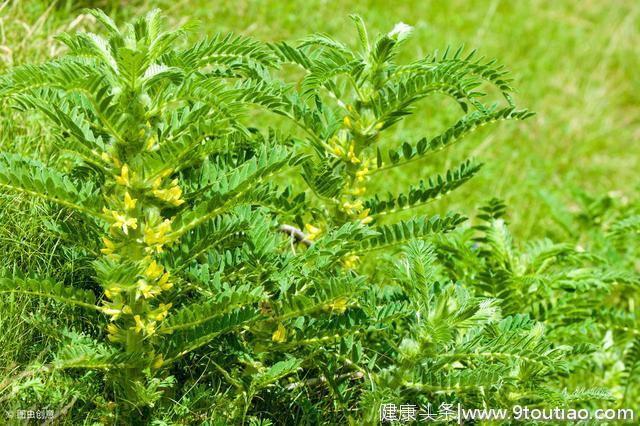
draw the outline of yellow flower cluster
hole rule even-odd
[[[124,205],[126,210],[131,210],[135,209],[136,204],[137,200],[132,198],[129,193],[130,192],[126,191],[124,197]]]
[[[154,260],[152,260],[144,273],[144,277],[138,280],[137,286],[136,299],[139,299],[141,296],[147,299],[154,297],[161,293],[163,291],[170,289],[173,285],[169,280],[170,272],[164,272],[164,268]]]
[[[351,141],[349,145],[349,149],[347,153],[347,157],[348,161],[354,164],[360,163],[360,159],[358,157],[355,152],[355,142]]]
[[[154,227],[147,223],[144,230],[144,241],[147,246],[146,251],[159,253],[163,251],[163,246],[169,242],[169,238],[167,236],[171,229],[171,219],[166,219]]]
[[[360,163],[360,159],[356,153],[356,148],[355,141],[346,139],[343,134],[339,134],[339,136],[335,136],[329,139],[328,144],[331,153],[337,157],[342,159],[347,162],[354,164]]]
[[[370,214],[370,209],[366,208],[361,198],[366,192],[366,184],[369,179],[370,169],[370,161],[361,152],[362,147],[356,144],[361,143],[366,146],[374,140],[384,126],[383,122],[378,121],[373,112],[368,110],[357,111],[350,105],[346,105],[348,114],[344,116],[342,129],[334,136],[328,140],[327,145],[331,154],[349,164],[348,169],[353,177],[351,183],[343,191],[340,200],[339,209],[346,214],[350,220],[359,222],[364,225],[371,223],[373,218]],[[348,255],[343,260],[343,265],[347,268],[351,269],[356,267],[360,259],[355,255]],[[332,309],[338,311],[344,308],[339,302]]]
[[[113,221],[110,227],[117,228],[121,228],[124,234],[128,236],[129,229],[137,229],[138,225],[137,218],[130,217],[125,213],[120,213],[114,210],[110,210],[106,208],[102,208],[104,213],[113,217]]]
[[[124,334],[122,329],[115,324],[111,323],[107,325],[108,337],[108,339],[113,342],[122,342],[126,341],[126,337]]]
[[[169,310],[173,304],[160,303],[154,310],[144,303],[143,304],[147,309],[141,313],[133,313],[131,306],[125,305],[119,295],[123,289],[117,284],[112,284],[105,291],[105,295],[109,298],[115,301],[106,305],[102,311],[106,314],[111,316],[111,321],[115,321],[123,314],[129,315],[135,324],[128,329],[149,336],[155,334],[157,330],[157,324],[166,318]],[[148,265],[138,282],[135,288],[135,294],[136,304],[139,304],[138,300],[145,300],[156,296],[162,292],[171,288],[173,284],[169,282],[170,272],[165,272],[163,267],[154,260],[147,259]],[[109,339],[113,341],[124,341],[126,334],[124,330],[115,324],[108,325]]]
[[[362,200],[357,200],[352,202],[348,201],[343,202],[341,206],[342,209],[350,218],[358,220],[363,224],[369,224],[373,219],[369,214],[370,209],[364,209],[364,206]]]
[[[378,121],[374,113],[369,108],[359,112],[355,110],[351,105],[347,105],[346,109],[350,113],[343,118],[343,127],[358,135],[368,137],[368,138],[375,137],[384,126],[384,122]]]
[[[369,160],[365,158],[360,167],[356,172],[356,180],[358,183],[362,183],[368,180],[368,175],[370,171],[368,165],[369,167]]]
[[[353,186],[346,192],[356,197],[363,196],[366,191],[366,183],[368,179],[369,169],[369,160],[364,158],[357,171],[355,173],[355,178],[353,182]]]
[[[184,203],[184,200],[181,199],[182,194],[182,190],[178,184],[178,180],[174,179],[170,184],[170,187],[165,189],[160,189],[161,179],[156,179],[155,183],[154,181],[152,192],[155,197],[165,202],[174,206],[178,206]]]
[[[157,325],[157,321],[152,318],[142,318],[140,314],[133,315],[134,325],[128,328],[131,330],[135,330],[137,333],[141,333],[147,336],[155,334]],[[112,341],[116,342],[125,340],[126,336],[123,331],[125,331],[115,324],[112,323],[107,326],[107,330],[109,334],[108,338]],[[166,311],[170,306],[170,304],[165,306],[164,314],[166,317]]]
[[[348,300],[345,296],[341,298],[337,299],[328,305],[329,309],[334,312],[342,313],[345,312],[348,304]]]
[[[307,231],[306,236],[307,239],[313,241],[319,237],[322,233],[322,229],[321,229],[310,224],[305,224],[305,230]]]
[[[123,289],[119,283],[109,283],[109,284],[105,289],[105,296],[110,299],[115,300],[117,296],[121,293]]]
[[[103,213],[112,218],[111,228],[117,229],[121,229],[124,235],[128,235],[130,229],[138,229],[138,218],[130,216],[129,212],[133,211],[136,207],[137,199],[133,198],[128,190],[125,190],[123,200],[121,206],[118,210],[113,210],[103,207]],[[115,176],[116,183],[127,188],[131,186],[132,177],[130,173],[128,165],[124,164],[121,168],[120,175]],[[105,247],[101,251],[108,255],[113,253],[115,246],[112,242],[105,240]],[[107,154],[107,158],[110,158]],[[121,209],[124,211],[119,211]]]
[[[129,168],[127,164],[124,164],[121,169],[121,171],[120,175],[115,177],[115,181],[120,185],[127,187],[131,185],[131,181],[129,172]]]
[[[123,278],[113,278],[111,282],[103,283],[105,298],[102,312],[109,316],[111,321],[108,326],[109,340],[117,342],[129,342],[132,332],[147,337],[157,333],[159,323],[165,319],[172,305],[163,303],[156,305],[152,299],[174,286],[170,281],[170,273],[151,256],[162,251],[163,247],[170,242],[171,220],[160,217],[160,209],[152,203],[148,205],[141,205],[141,200],[147,200],[152,196],[174,206],[182,205],[182,191],[176,178],[168,184],[163,185],[163,180],[171,174],[172,170],[168,169],[153,177],[153,185],[144,180],[123,161],[104,153],[101,158],[115,167],[114,178],[116,185],[113,196],[109,198],[103,211],[110,226],[109,236],[103,237],[102,253],[118,264],[125,255],[132,255],[134,259],[126,258],[127,263],[134,262],[138,264],[138,276],[123,283]],[[152,150],[158,147],[152,135],[146,142],[145,149]],[[152,354],[154,368],[159,368],[164,362],[162,358]],[[142,259],[135,253],[147,253]]]
[[[355,255],[349,255],[342,262],[344,267],[348,269],[354,269],[357,265],[358,264],[360,259],[359,256]]]
[[[111,316],[111,321],[115,321],[120,317],[122,313],[131,313],[131,307],[121,304],[112,304],[109,306],[105,306],[101,311],[106,314]]]
[[[155,333],[156,327],[156,321],[147,320],[143,321],[139,314],[134,316],[135,325],[130,328],[133,329],[138,333],[142,333],[146,335],[151,335]]]

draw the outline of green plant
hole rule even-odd
[[[445,275],[469,289],[477,296],[495,298],[503,315],[518,316],[524,315],[544,328],[546,339],[554,349],[553,353],[565,351],[558,360],[564,373],[543,379],[543,390],[530,393],[520,392],[512,394],[522,398],[521,405],[557,403],[598,407],[602,399],[617,407],[634,407],[633,401],[638,389],[635,377],[638,322],[635,307],[640,279],[637,269],[619,261],[626,257],[613,254],[613,247],[597,248],[604,239],[621,251],[633,250],[633,244],[620,245],[619,229],[629,224],[633,230],[634,208],[623,210],[618,218],[611,220],[604,231],[592,229],[592,235],[587,239],[556,243],[548,238],[528,241],[524,246],[516,243],[506,225],[504,204],[494,199],[479,212],[477,225],[455,235],[450,235],[438,240],[436,248]],[[581,390],[573,393],[566,393],[566,388]],[[577,218],[584,218],[587,212],[581,212]],[[543,361],[545,357],[536,356],[536,361]]]
[[[303,83],[303,96],[289,95],[285,87],[269,78],[267,70],[279,64],[275,53],[294,52],[284,44],[269,47],[242,37],[215,37],[186,48],[173,48],[185,30],[163,32],[159,12],[153,12],[121,30],[103,12],[91,11],[107,30],[108,38],[86,33],[58,36],[71,50],[64,58],[38,66],[17,67],[3,80],[3,94],[22,110],[39,110],[57,127],[52,142],[60,150],[50,166],[12,154],[2,155],[2,185],[58,204],[81,215],[82,236],[73,229],[60,229],[82,251],[96,258],[91,263],[98,289],[79,289],[40,277],[16,276],[2,279],[3,291],[45,296],[100,312],[108,317],[107,336],[114,346],[88,342],[63,348],[52,364],[58,368],[103,368],[113,380],[114,392],[132,407],[152,406],[171,381],[166,376],[167,367],[224,334],[237,330],[236,343],[251,344],[253,352],[265,352],[259,345],[280,345],[284,359],[273,359],[270,368],[244,354],[249,367],[260,374],[244,385],[226,373],[223,378],[240,390],[235,398],[246,414],[255,393],[309,361],[328,336],[339,341],[398,313],[364,309],[364,276],[345,274],[335,262],[346,259],[345,266],[353,266],[353,255],[452,229],[462,220],[459,215],[415,221],[388,229],[367,229],[369,210],[379,213],[395,202],[374,203],[366,210],[357,198],[367,173],[367,161],[358,158],[364,148],[376,139],[379,132],[406,114],[411,103],[437,89],[453,94],[463,104],[464,99],[481,108],[471,90],[477,82],[464,80],[467,74],[497,72],[487,65],[444,56],[440,65],[410,66],[414,79],[390,80],[386,87],[378,80],[386,73],[406,74],[389,62],[404,33],[382,36],[366,61],[348,72],[365,69],[359,90],[368,90],[372,99],[360,99],[351,118],[335,117],[349,129],[334,135],[318,132],[319,126],[336,127],[329,108],[322,108],[317,94],[313,111],[305,100],[322,85]],[[303,199],[268,183],[256,185],[286,166],[292,166],[308,158],[295,153],[296,141],[288,142],[271,131],[266,137],[243,124],[242,113],[255,103],[299,122],[303,116],[312,127],[316,150],[325,166],[303,161],[304,176],[315,192],[326,198],[332,193],[334,223],[320,243],[296,257],[277,248],[287,241],[274,234],[275,224],[266,211],[285,212],[298,208],[297,220],[304,216]],[[424,201],[453,189],[469,177],[477,168],[467,165],[418,195]],[[468,131],[478,123],[510,115],[512,108],[497,115],[487,109],[464,122],[461,130]],[[310,368],[328,373],[339,368],[334,360],[344,358],[343,348]],[[444,146],[461,132],[449,131],[440,143],[420,143],[417,152]],[[289,357],[287,347],[315,344],[315,350],[306,349],[303,358]],[[321,189],[315,182],[324,178],[312,170],[326,167],[332,187]],[[327,67],[323,49],[312,68]],[[304,55],[305,47],[329,38],[317,37],[302,46],[297,55]],[[364,124],[359,116],[374,111],[373,122]],[[309,289],[309,273],[324,268],[328,272],[316,274]],[[344,313],[341,317],[326,316],[326,312]],[[336,387],[333,396],[344,401]],[[329,55],[346,52],[329,49]]]
[[[514,108],[504,68],[457,50],[399,66],[394,59],[411,29],[402,23],[371,43],[362,20],[354,16],[360,44],[356,52],[326,35],[311,36],[295,46],[285,42],[266,44],[244,37],[219,35],[186,45],[184,36],[192,25],[166,32],[158,10],[121,27],[101,11],[90,11],[107,33],[105,37],[90,33],[59,35],[69,53],[41,65],[23,65],[0,77],[0,97],[20,111],[37,111],[53,126],[42,131],[49,156],[44,162],[15,154],[0,154],[0,187],[39,198],[61,207],[66,219],[47,222],[48,231],[59,236],[68,257],[78,260],[83,276],[44,276],[42,271],[5,272],[0,280],[0,292],[46,297],[89,310],[86,318],[96,325],[82,331],[48,329],[61,343],[44,370],[89,389],[83,402],[98,409],[90,418],[100,421],[131,421],[135,410],[158,422],[322,423],[375,422],[380,403],[439,401],[507,405],[523,401],[542,405],[611,395],[598,389],[565,393],[555,381],[590,364],[589,337],[574,347],[558,343],[573,330],[561,327],[567,316],[546,316],[550,304],[560,309],[576,300],[566,295],[585,286],[584,277],[571,274],[571,267],[589,259],[563,246],[544,243],[520,258],[514,255],[505,226],[499,220],[504,207],[496,202],[484,210],[488,225],[445,237],[466,219],[456,213],[384,223],[385,219],[443,197],[469,180],[481,167],[469,160],[412,188],[405,194],[365,197],[370,180],[447,148],[478,127],[502,119],[525,119],[532,113]],[[384,131],[417,109],[419,101],[434,93],[445,93],[461,106],[464,116],[438,136],[397,144]],[[305,75],[293,84],[277,76],[292,64],[301,67]],[[498,93],[507,103],[484,104],[484,90]],[[629,365],[635,365],[637,344],[626,350]],[[105,379],[103,392],[88,383],[97,376]],[[530,286],[550,282],[554,284],[539,295]],[[77,369],[98,370],[74,381]],[[384,262],[366,262],[372,252]],[[385,156],[381,145],[395,145]],[[599,278],[602,286],[617,278]]]
[[[313,212],[316,225],[306,224],[307,232],[314,238],[322,228],[336,226],[346,222],[370,223],[410,209],[421,207],[446,195],[463,184],[477,173],[481,166],[469,159],[442,174],[424,179],[404,193],[364,197],[371,178],[388,178],[392,168],[402,168],[452,146],[479,127],[502,120],[523,120],[534,113],[515,109],[510,93],[510,81],[505,70],[494,61],[476,57],[476,52],[464,53],[462,47],[452,53],[448,48],[442,55],[437,53],[407,64],[396,64],[397,54],[413,29],[402,23],[371,41],[361,17],[353,15],[353,20],[359,36],[359,47],[354,50],[325,34],[310,35],[294,47],[284,41],[271,45],[284,63],[296,65],[304,70],[303,76],[295,85],[300,88],[290,96],[288,115],[305,132],[300,138],[301,149],[313,149],[314,156],[303,162],[303,177],[319,201],[318,210]],[[421,138],[415,142],[395,143],[389,129],[407,116],[416,112],[419,101],[436,94],[443,94],[453,99],[461,108],[463,116],[449,128],[434,136]],[[437,231],[452,229],[463,220],[460,215],[450,214],[443,218],[417,218],[375,228],[380,236],[373,244],[381,248],[413,239],[427,237],[432,231],[429,224],[436,224]],[[506,105],[483,103],[487,89],[498,92],[506,101]],[[358,258],[355,254],[344,260],[352,266]],[[390,147],[386,155],[381,148],[385,143]]]
[[[5,152],[0,160],[0,186],[52,201],[79,216],[80,226],[59,229],[77,249],[90,255],[97,289],[74,288],[43,277],[2,278],[2,291],[44,296],[100,312],[108,317],[107,336],[113,347],[101,343],[69,345],[56,356],[54,367],[105,369],[112,378],[117,393],[133,407],[152,405],[168,382],[156,379],[156,372],[226,332],[243,327],[260,316],[260,309],[252,304],[264,298],[262,284],[225,286],[213,277],[199,282],[188,279],[189,260],[205,255],[213,244],[221,250],[230,247],[253,254],[252,248],[242,244],[273,246],[273,238],[246,229],[252,221],[270,220],[259,211],[240,207],[249,199],[272,195],[271,187],[250,185],[299,160],[285,148],[270,141],[260,144],[241,121],[241,114],[250,104],[276,102],[263,83],[253,79],[276,61],[267,48],[244,37],[216,37],[183,49],[172,48],[187,28],[165,32],[157,10],[121,30],[102,11],[92,11],[93,16],[107,29],[108,38],[88,33],[58,36],[70,50],[64,58],[41,65],[16,68],[2,80],[2,94],[22,110],[40,110],[58,129],[49,142],[59,149],[48,165]],[[244,83],[227,82],[224,77],[249,78]],[[174,303],[177,309],[164,321]]]

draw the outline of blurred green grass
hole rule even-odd
[[[630,193],[638,189],[640,120],[640,2],[632,0],[602,1],[514,1],[496,0],[407,1],[393,4],[382,1],[344,1],[294,0],[285,2],[270,0],[223,2],[198,0],[60,2],[53,4],[34,1],[0,3],[0,70],[11,64],[42,60],[61,51],[52,38],[59,31],[91,27],[89,20],[77,18],[80,6],[99,5],[125,19],[154,7],[163,8],[174,23],[195,19],[201,21],[201,33],[234,31],[267,40],[298,39],[312,32],[325,32],[348,43],[355,43],[356,34],[347,15],[354,13],[362,14],[371,34],[389,31],[399,20],[415,26],[414,37],[406,45],[403,59],[416,58],[447,47],[464,44],[488,58],[496,58],[513,72],[517,105],[536,111],[537,115],[522,123],[504,122],[481,130],[436,161],[426,160],[373,182],[375,190],[396,192],[471,155],[486,164],[479,175],[449,198],[423,209],[424,213],[454,209],[471,215],[478,204],[494,196],[505,199],[510,207],[510,220],[516,235],[523,238],[553,233],[549,208],[543,200],[548,192],[571,208],[572,192],[578,189],[599,193],[614,191]],[[433,98],[422,103],[415,115],[397,128],[383,144],[390,146],[405,140],[414,141],[451,123],[458,113],[451,101],[444,98]],[[23,135],[20,140],[28,150],[29,139]],[[3,146],[14,142],[0,135]]]

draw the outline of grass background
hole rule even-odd
[[[389,31],[399,20],[415,26],[414,37],[405,47],[404,59],[421,57],[434,51],[463,44],[489,58],[496,58],[513,72],[517,105],[536,111],[537,115],[522,123],[503,122],[483,129],[433,163],[426,159],[407,170],[397,171],[374,182],[374,190],[396,192],[471,155],[486,165],[479,175],[445,201],[426,209],[440,211],[454,209],[470,215],[478,204],[493,196],[505,199],[510,208],[510,217],[515,235],[524,238],[558,231],[551,219],[555,213],[549,204],[550,199],[559,200],[571,210],[576,189],[598,194],[616,191],[623,195],[637,190],[638,181],[640,122],[640,2],[629,0],[610,2],[599,0],[536,0],[516,1],[495,0],[405,1],[391,5],[385,1],[258,0],[229,2],[196,0],[47,2],[32,0],[0,3],[0,69],[10,65],[43,60],[60,52],[61,47],[52,37],[59,32],[93,27],[90,20],[79,15],[83,6],[101,6],[125,19],[154,7],[161,7],[175,24],[194,18],[201,22],[201,33],[236,32],[269,40],[298,39],[312,32],[325,32],[347,43],[355,43],[356,35],[348,14],[359,13],[368,25],[370,34]],[[414,141],[453,122],[459,113],[451,100],[434,97],[422,103],[416,114],[396,129],[384,144],[392,146],[405,140]],[[39,147],[38,142],[28,139],[29,125],[16,129],[18,143],[32,150]],[[16,138],[1,138],[3,146],[16,147]]]

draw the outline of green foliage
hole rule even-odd
[[[50,298],[102,312],[106,335],[116,350],[101,348],[79,338],[61,349],[51,366],[60,369],[79,368],[104,369],[113,386],[113,398],[123,403],[123,411],[152,406],[161,394],[159,390],[172,384],[168,368],[180,358],[207,345],[220,336],[239,330],[236,338],[243,339],[245,326],[261,331],[257,339],[269,341],[279,319],[261,312],[258,303],[278,303],[279,298],[264,291],[259,275],[268,282],[269,271],[259,261],[277,262],[278,247],[287,244],[269,229],[273,222],[263,211],[239,207],[280,191],[266,180],[284,168],[298,164],[298,156],[275,135],[264,141],[243,123],[242,114],[260,103],[275,108],[272,89],[262,78],[267,67],[273,67],[275,58],[266,46],[243,37],[216,37],[182,50],[177,43],[185,30],[164,31],[158,10],[121,29],[101,11],[90,12],[108,30],[106,38],[92,33],[63,34],[58,37],[70,50],[65,57],[45,64],[20,66],[3,77],[1,93],[21,110],[40,110],[57,132],[51,142],[64,149],[48,166],[16,155],[4,155],[0,180],[5,187],[45,199],[79,213],[89,226],[88,240],[92,246],[94,278],[98,291],[76,289],[51,280],[4,275],[1,291]],[[240,249],[243,277],[217,284],[187,272],[198,265],[218,267],[212,255]],[[254,220],[268,225],[257,232],[246,231]],[[310,297],[307,303],[316,309],[326,301]],[[255,382],[250,389],[261,390],[264,384]],[[251,406],[252,395],[240,404]],[[264,380],[276,380],[267,373]]]
[[[473,290],[478,296],[498,298],[502,314],[525,315],[544,326],[547,339],[559,348],[571,345],[565,359],[567,372],[555,392],[558,396],[562,386],[576,388],[589,382],[596,388],[609,388],[609,397],[620,402],[620,406],[628,405],[637,397],[638,387],[629,383],[635,367],[634,357],[638,323],[635,305],[640,283],[639,269],[620,263],[621,258],[613,253],[638,247],[635,243],[624,246],[601,248],[594,246],[588,251],[578,245],[566,243],[555,243],[548,239],[532,241],[521,248],[515,244],[504,222],[505,208],[499,201],[493,200],[478,214],[479,224],[459,234],[438,240],[437,249],[445,267],[446,275]],[[604,236],[614,245],[610,231],[591,229],[592,235],[587,241],[592,244]],[[620,218],[614,219],[606,226],[613,230],[634,211],[633,207]],[[621,364],[611,364],[612,359],[625,359]]]
[[[86,276],[41,276],[41,271],[2,271],[0,293],[41,297],[87,310],[68,327],[43,326],[44,320],[33,320],[59,341],[44,370],[48,379],[59,379],[91,391],[59,396],[52,404],[70,399],[91,414],[82,421],[125,422],[136,416],[144,421],[198,423],[214,419],[221,423],[376,423],[381,403],[461,402],[465,406],[592,404],[596,400],[632,401],[637,395],[638,348],[635,304],[639,276],[629,267],[612,270],[608,260],[567,243],[533,242],[520,251],[504,222],[505,206],[496,199],[482,209],[476,226],[458,229],[467,218],[458,213],[425,216],[420,209],[454,191],[480,171],[480,164],[468,160],[399,194],[371,194],[369,182],[447,148],[481,126],[498,121],[527,119],[532,113],[514,107],[510,80],[503,66],[459,49],[402,64],[395,62],[412,29],[403,23],[371,40],[361,18],[352,16],[360,44],[355,50],[325,34],[312,35],[296,43],[265,43],[242,36],[220,34],[189,44],[186,37],[193,24],[167,31],[157,9],[127,25],[119,25],[100,10],[91,10],[104,35],[82,32],[57,36],[68,47],[66,55],[39,65],[19,65],[0,77],[0,97],[21,114],[37,112],[50,126],[42,136],[54,150],[46,161],[13,154],[0,155],[0,186],[14,193],[37,197],[69,214],[72,219],[48,221],[70,258],[80,257]],[[450,128],[412,143],[396,141],[387,130],[411,114],[420,114],[419,101],[436,93],[447,95],[461,108],[461,118]],[[638,229],[637,210],[615,220],[607,234],[618,244]],[[15,389],[40,389],[18,377],[11,379]],[[586,378],[597,367],[604,373],[585,390]],[[411,210],[413,218],[393,220],[393,215]],[[606,309],[597,309],[602,294],[607,294]],[[301,75],[284,72],[292,66],[302,69]],[[624,359],[622,369],[606,360]],[[394,147],[383,154],[381,144]]]
[[[479,170],[479,166],[467,160],[458,167],[429,179],[428,187],[422,181],[405,194],[389,194],[386,200],[380,200],[377,194],[367,200],[363,198],[371,179],[383,177],[391,168],[402,167],[450,146],[480,126],[502,120],[520,120],[532,116],[531,112],[516,109],[510,96],[511,86],[505,70],[495,62],[475,57],[475,52],[464,54],[462,47],[452,53],[449,49],[406,64],[398,64],[395,59],[400,48],[409,37],[413,28],[401,23],[388,33],[370,41],[361,18],[354,16],[360,43],[355,50],[325,34],[311,35],[295,45],[281,42],[270,45],[282,62],[292,64],[304,70],[303,78],[295,82],[299,89],[287,97],[289,108],[286,114],[305,132],[296,141],[302,150],[311,150],[315,155],[303,162],[303,178],[318,197],[320,212],[310,227],[320,229],[349,221],[368,224],[382,216],[417,207],[433,199],[438,199],[463,184]],[[417,143],[395,142],[385,157],[380,147],[389,128],[407,116],[416,112],[418,101],[437,93],[449,94],[460,105],[463,115],[452,127],[435,136],[421,138]],[[503,106],[497,101],[481,102],[496,90],[507,103]]]

